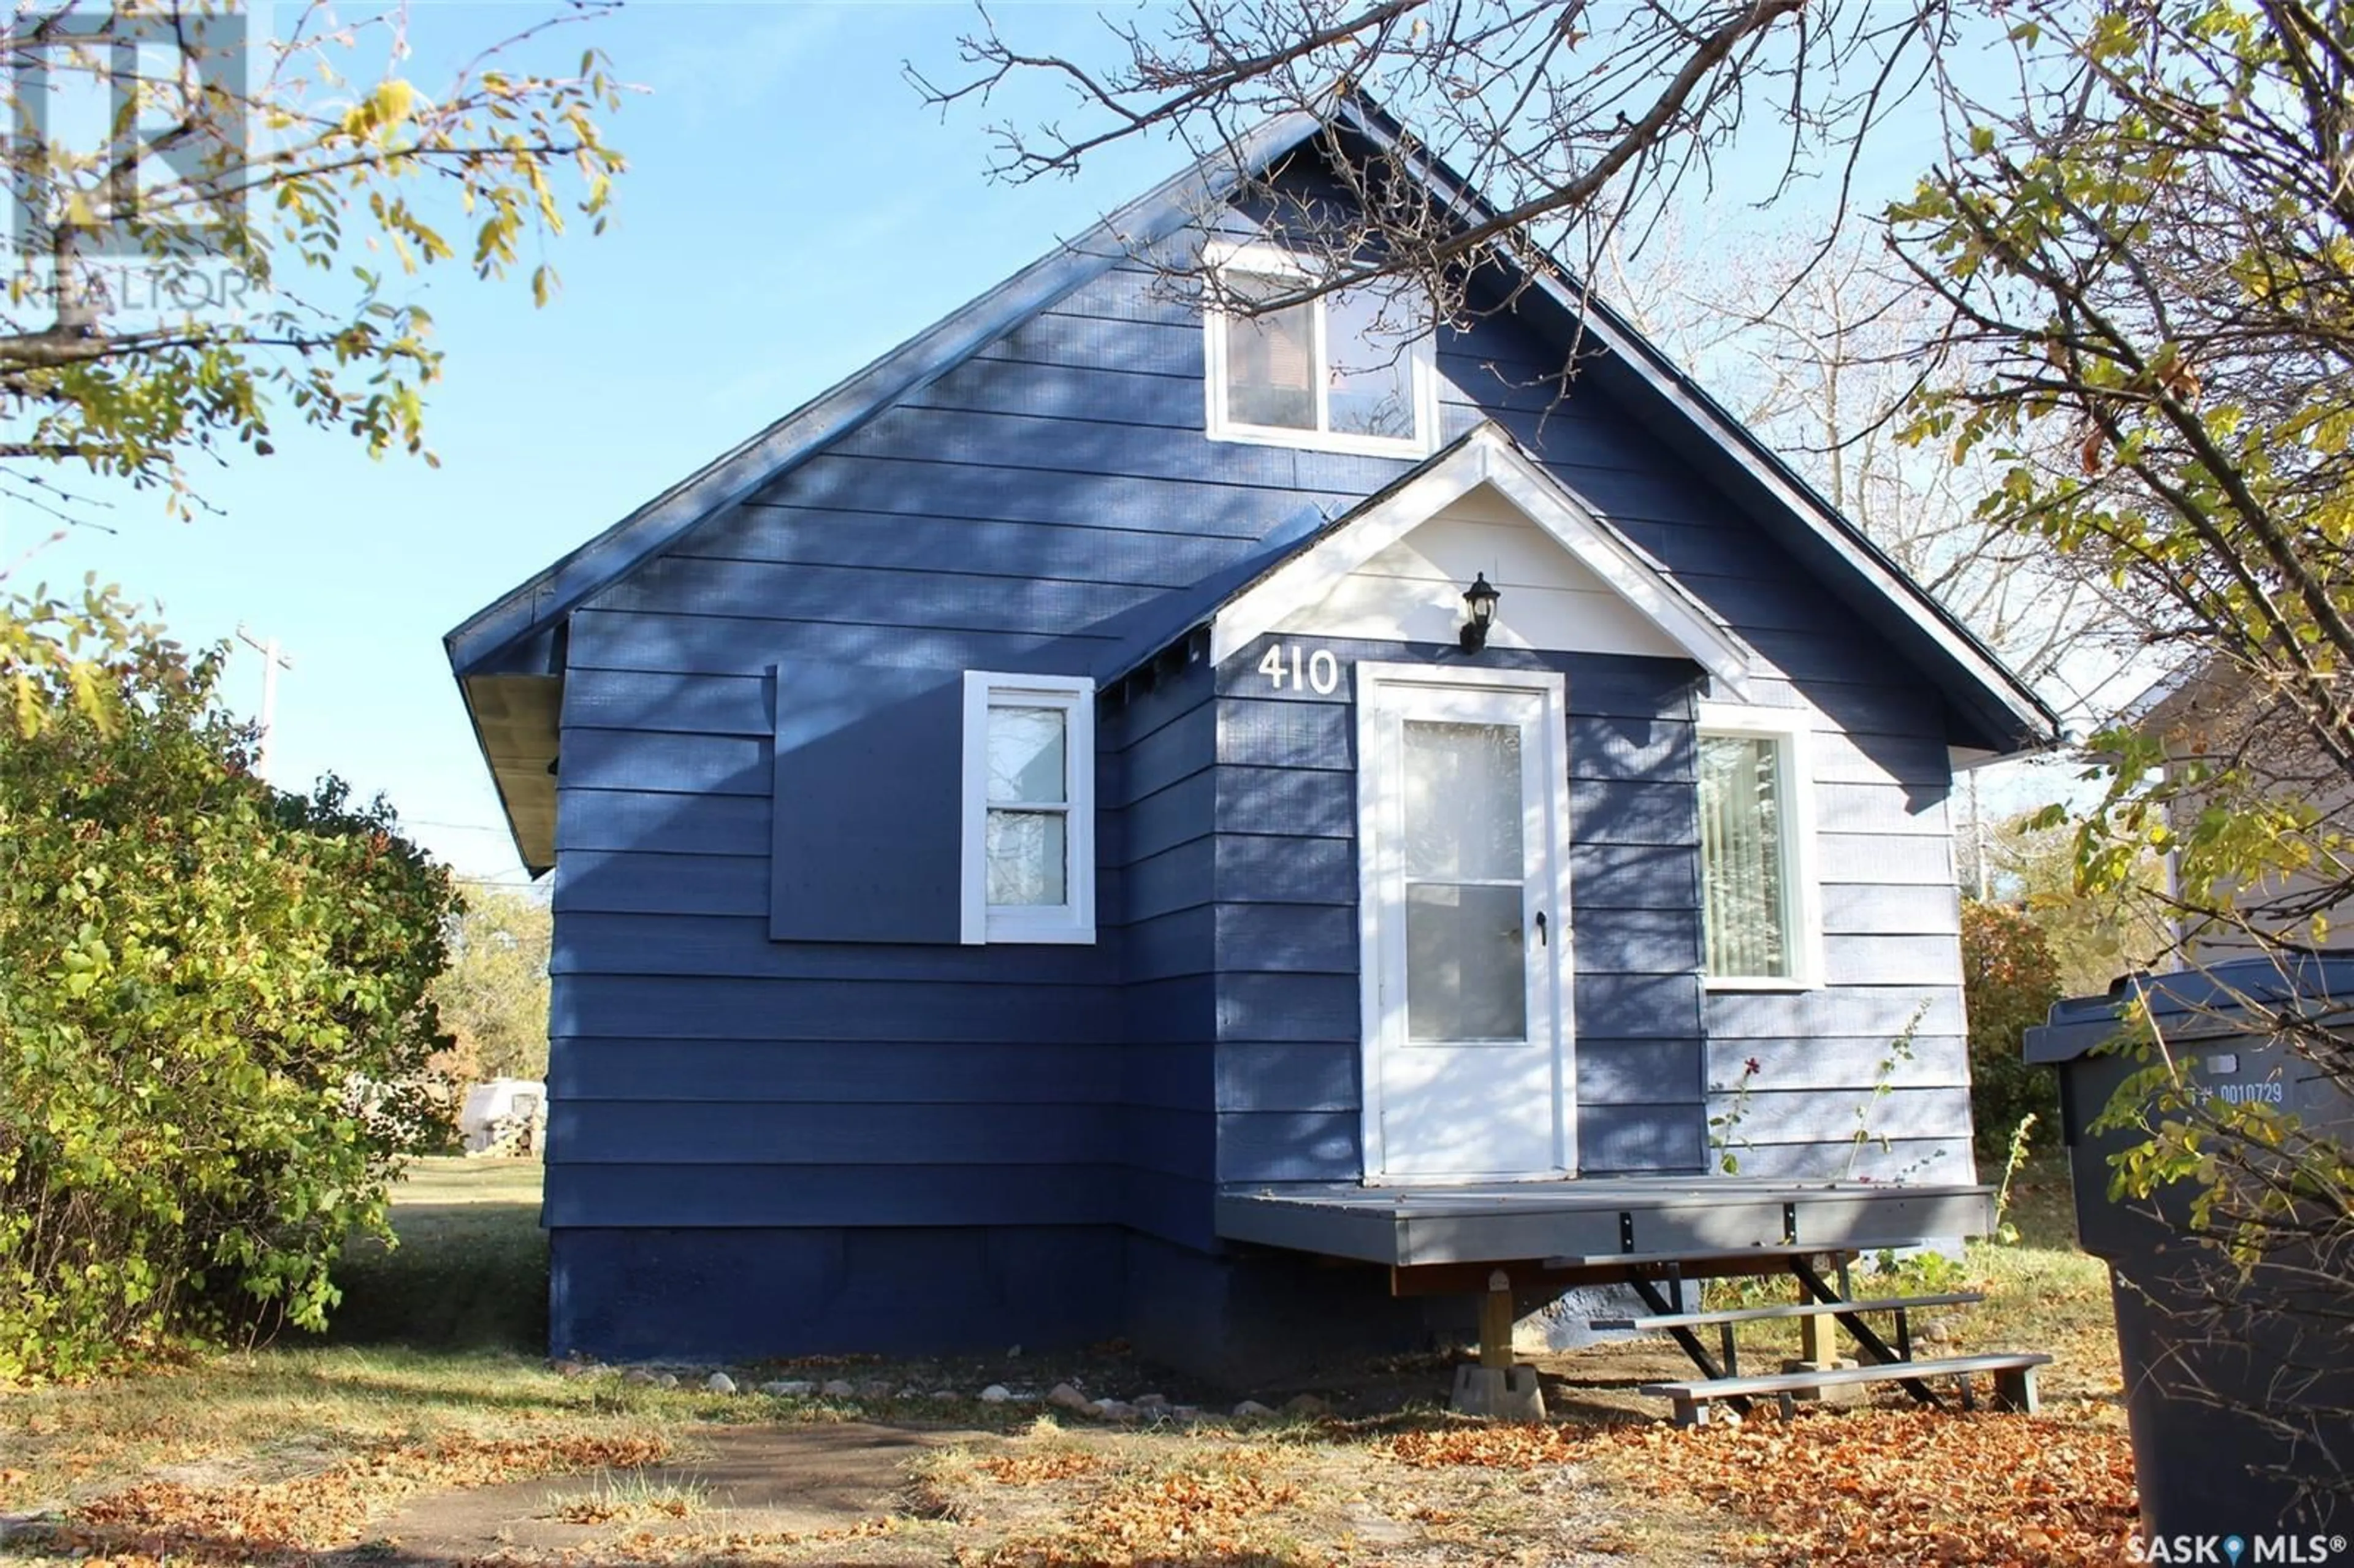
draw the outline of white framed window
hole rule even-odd
[[[1204,314],[1208,435],[1214,440],[1385,455],[1424,456],[1436,450],[1438,421],[1436,372],[1430,332],[1408,319],[1407,302],[1374,291],[1341,291],[1254,317],[1220,308],[1221,298],[1256,302],[1295,291],[1313,275],[1297,258],[1266,245],[1215,248],[1207,258],[1217,284]]]
[[[963,943],[1092,943],[1095,939],[1094,681],[1085,678],[967,672],[963,683],[961,935]]]
[[[1808,713],[1799,710],[1700,703],[1697,743],[1702,852],[1703,975],[1708,988],[1728,990],[1804,990],[1821,984],[1822,942],[1815,850]]]

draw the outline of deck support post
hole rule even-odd
[[[1516,1317],[1513,1298],[1508,1275],[1498,1269],[1490,1276],[1489,1287],[1482,1299],[1479,1321],[1479,1359],[1482,1368],[1509,1369],[1513,1361],[1512,1330]]]
[[[1854,1366],[1858,1363],[1842,1356],[1822,1317],[1809,1316],[1799,1319],[1800,1344],[1797,1358],[1781,1362],[1785,1374],[1840,1370]],[[1862,1404],[1868,1397],[1868,1391],[1859,1385],[1836,1385],[1826,1388],[1808,1388],[1779,1396],[1786,1407],[1795,1400],[1843,1404]],[[1803,1277],[1797,1277],[1798,1302],[1806,1305],[1811,1298]]]
[[[1814,1367],[1819,1367],[1833,1358],[1834,1352],[1827,1351],[1825,1328],[1820,1317],[1808,1316],[1800,1319],[1800,1340],[1799,1360]],[[1800,1280],[1797,1286],[1797,1296],[1801,1305],[1808,1303],[1812,1298],[1804,1282]]]
[[[1535,1368],[1513,1363],[1514,1298],[1509,1276],[1501,1269],[1491,1271],[1479,1309],[1479,1363],[1458,1368],[1450,1405],[1457,1414],[1522,1421],[1543,1420],[1544,1406]]]

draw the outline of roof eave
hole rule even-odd
[[[552,841],[543,845],[528,841],[504,775],[494,765],[489,768],[494,793],[498,797],[502,819],[509,830],[510,841],[527,875],[535,879],[554,868],[554,846]],[[478,750],[488,761],[492,750],[465,675],[454,675]],[[551,745],[548,754],[549,763],[554,764],[557,753]]]

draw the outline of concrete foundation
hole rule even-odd
[[[1521,1364],[1507,1368],[1468,1365],[1458,1368],[1449,1406],[1455,1413],[1471,1416],[1516,1421],[1542,1421],[1545,1416],[1545,1409],[1535,1367]]]

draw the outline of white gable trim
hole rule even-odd
[[[1238,594],[1216,613],[1212,629],[1212,662],[1220,662],[1301,609],[1317,603],[1358,567],[1482,483],[1493,489],[1734,694],[1746,695],[1751,652],[1657,567],[1491,426],[1483,426],[1319,543]],[[1511,614],[1505,603],[1500,620]]]

